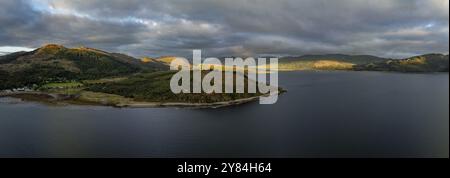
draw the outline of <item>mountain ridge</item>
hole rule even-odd
[[[364,70],[369,71],[386,71],[409,72],[448,72],[448,55],[435,53],[431,53],[427,54],[400,59],[385,58],[368,55],[354,55],[336,54],[314,55],[306,55],[295,57],[284,57],[279,60],[279,69],[284,71],[301,70],[353,70],[360,71]],[[405,62],[409,60],[407,59],[422,58],[423,61],[428,61],[425,63],[419,63],[409,62]]]
[[[164,71],[169,70],[170,64],[177,56],[164,56],[156,58],[146,57],[139,59],[124,54],[111,52],[87,47],[68,48],[62,45],[54,44],[48,44],[32,51],[11,53],[0,57],[0,78],[2,82],[0,85],[0,89],[28,86],[56,81],[82,80],[131,75],[145,71]],[[449,72],[448,55],[435,53],[431,53],[402,59],[396,59],[384,58],[368,55],[356,55],[334,54],[293,56],[287,56],[279,58],[279,71],[307,70],[341,70],[364,71],[385,71],[408,72]]]
[[[398,60],[390,60],[382,62],[365,64],[360,65],[356,65],[353,69],[359,71],[359,70],[374,71],[385,71],[408,72],[449,72],[449,55],[434,53],[430,53],[428,54],[420,55],[402,59]]]

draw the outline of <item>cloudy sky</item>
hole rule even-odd
[[[210,56],[221,56],[292,55],[336,53],[376,55],[386,57],[404,57],[426,53],[449,53],[449,0],[276,0],[112,0],[0,0],[0,54],[16,50],[32,49],[48,43],[59,43],[70,47],[85,46],[111,51],[125,53],[136,57],[172,55],[188,56],[192,54],[192,49],[202,49],[204,54]]]

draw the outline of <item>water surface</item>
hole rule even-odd
[[[123,109],[104,107],[71,106],[65,107],[46,106],[38,103],[22,103],[3,98],[0,102],[0,157],[449,157],[449,74],[412,74],[369,72],[288,72],[280,74],[280,85],[288,90],[275,105],[260,105],[256,102],[239,106],[216,109],[185,109],[169,108]]]

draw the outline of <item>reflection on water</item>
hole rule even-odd
[[[256,102],[239,106],[216,109],[187,109],[165,108],[141,109],[121,109],[105,107],[94,107],[76,106],[54,107],[38,104],[3,100],[0,104],[0,157],[173,157],[380,157],[448,157],[449,143],[449,74],[411,74],[368,72],[290,72],[280,74],[280,85],[289,91],[280,97],[276,105],[260,105]]]

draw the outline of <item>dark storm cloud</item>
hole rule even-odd
[[[80,17],[69,14],[56,14],[43,11],[39,11],[32,7],[29,1],[5,1],[1,0],[0,6],[7,11],[1,11],[8,15],[0,17],[0,22],[2,25],[0,28],[1,33],[0,38],[0,46],[26,46],[35,48],[47,43],[58,43],[71,46],[79,46],[86,45],[108,50],[115,50],[117,46],[131,44],[139,42],[137,33],[146,29],[142,25],[129,22],[119,23],[104,21],[98,21]]]
[[[0,45],[11,45],[37,47],[43,43],[54,42],[69,45],[84,45],[132,54],[136,56],[181,55],[188,56],[192,49],[203,49],[206,55],[298,55],[310,53],[335,53],[368,54],[392,57],[401,57],[432,52],[448,53],[449,15],[448,0],[382,0],[378,1],[360,0],[282,0],[278,1],[262,0],[215,1],[205,0],[164,1],[146,0],[89,0],[24,0],[18,1],[0,0],[0,24]]]
[[[36,12],[31,10],[27,4],[21,0],[13,1],[4,0],[0,0],[0,46],[13,44],[14,45],[24,45],[21,42],[25,35],[18,32],[23,30],[26,31],[33,29],[26,29],[33,25],[32,23],[41,15]]]

